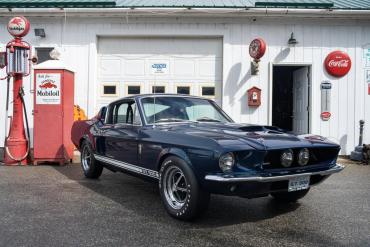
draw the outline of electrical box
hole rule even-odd
[[[34,160],[34,164],[45,162],[56,162],[62,165],[71,161],[73,157],[74,146],[71,140],[71,130],[74,119],[74,72],[68,69],[58,60],[50,60],[35,66],[34,72]]]
[[[260,89],[257,87],[252,87],[247,91],[248,97],[248,106],[260,106],[261,104],[261,89]]]

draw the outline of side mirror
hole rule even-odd
[[[107,106],[106,108],[105,106],[101,108],[97,116],[97,118],[100,122],[104,123],[106,117],[107,111]]]

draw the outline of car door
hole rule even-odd
[[[113,108],[111,113],[112,115],[111,120],[112,124],[104,130],[105,142],[105,151],[107,157],[126,164],[137,165],[138,161],[138,134],[140,129],[140,125],[136,124],[134,118],[136,109],[136,105],[134,100],[126,100],[116,103]]]

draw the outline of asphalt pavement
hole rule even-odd
[[[178,246],[340,246],[370,246],[370,167],[351,164],[340,174],[334,175],[319,186],[313,187],[308,195],[298,203],[288,204],[279,204],[270,198],[248,199],[234,197],[212,196],[209,209],[201,219],[191,223],[178,221],[168,216],[162,205],[156,184],[151,183],[120,173],[115,173],[105,170],[100,180],[85,180],[79,165],[75,164],[63,167],[56,166],[0,167],[0,246]]]

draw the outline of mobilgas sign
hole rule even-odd
[[[61,95],[60,84],[61,79],[61,75],[57,73],[39,73],[41,74],[36,74],[36,86],[35,90],[36,98],[36,104],[60,104]]]
[[[7,27],[8,31],[12,36],[17,37],[21,37],[26,36],[30,29],[30,24],[28,20],[25,17],[21,16],[16,16],[18,17],[13,17],[9,22]]]

